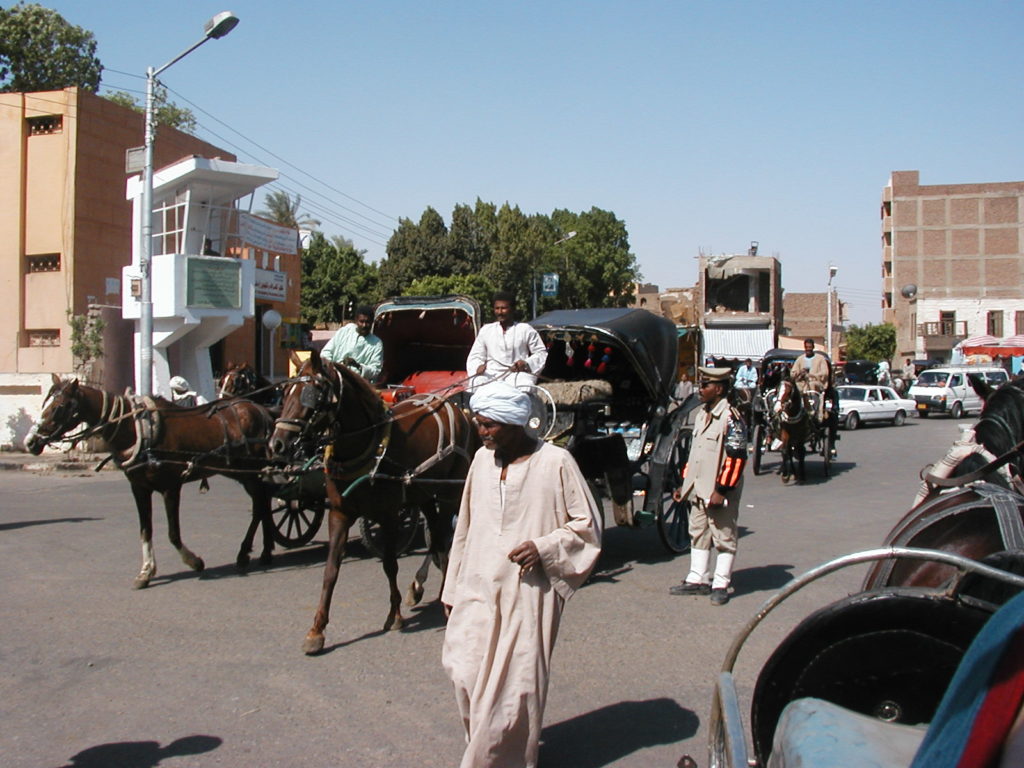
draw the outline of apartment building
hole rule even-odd
[[[75,87],[49,92],[0,94],[0,340],[0,447],[17,446],[38,409],[53,372],[64,376],[75,372],[70,316],[100,316],[106,321],[101,355],[90,375],[92,382],[115,392],[134,382],[133,322],[122,317],[123,269],[133,262],[133,202],[127,194],[126,150],[144,144],[143,115]],[[236,254],[241,258],[263,258],[256,266],[277,273],[263,301],[256,295],[256,315],[262,308],[276,308],[285,319],[297,315],[301,271],[297,254],[277,259],[253,250]],[[154,147],[154,168],[160,169],[191,157],[216,158],[229,164],[236,159],[231,153],[174,129],[160,128]],[[220,359],[252,362],[267,345],[261,328],[249,316],[242,327],[218,343],[216,353]],[[178,360],[173,350],[169,357],[172,367]],[[275,362],[284,371],[284,354]]]
[[[894,171],[882,193],[881,213],[883,294],[881,319],[897,327],[896,360],[928,358],[948,361],[956,344],[965,338],[986,334],[1001,338],[1024,332],[1024,181],[974,184],[920,185],[919,171]]]

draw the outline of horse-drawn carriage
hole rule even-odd
[[[904,766],[1021,764],[998,760],[1006,739],[1011,738],[1024,698],[1024,663],[1019,650],[1024,631],[1024,597],[1016,597],[1024,587],[1024,484],[1024,386],[1014,381],[994,390],[976,383],[987,403],[978,423],[952,446],[945,457],[924,471],[922,487],[913,507],[897,522],[878,549],[837,558],[805,573],[768,600],[733,640],[717,680],[709,729],[710,766]],[[745,733],[734,672],[740,652],[753,632],[781,603],[806,586],[842,568],[870,564],[860,590],[808,615],[778,646],[761,669],[750,696],[751,730]]]
[[[654,523],[665,546],[673,553],[688,550],[687,505],[671,499],[688,451],[690,430],[686,417],[698,401],[693,396],[676,409],[671,395],[678,373],[677,329],[670,321],[644,310],[606,308],[552,311],[532,321],[548,348],[548,358],[537,385],[548,408],[542,434],[548,439],[564,445],[573,454],[598,498],[611,499],[617,525],[636,526]]]
[[[794,474],[802,480],[804,476],[804,457],[808,453],[821,455],[823,462],[823,470],[826,477],[830,475],[835,446],[838,421],[838,400],[835,392],[831,359],[819,352],[827,364],[828,379],[823,391],[806,391],[801,395],[790,379],[788,374],[794,364],[803,353],[795,350],[773,349],[766,353],[763,359],[760,386],[753,399],[751,410],[753,451],[752,468],[754,474],[760,474],[764,455],[777,447],[783,457],[780,472],[785,480]]]

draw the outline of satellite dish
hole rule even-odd
[[[918,288],[916,284],[907,284],[901,288],[901,294],[904,298],[909,299],[915,298],[917,294]]]

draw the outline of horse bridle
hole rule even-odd
[[[340,406],[344,381],[339,377],[336,386],[329,376],[321,373],[299,376],[289,380],[292,386],[303,386],[299,396],[299,401],[306,413],[304,417],[292,418],[280,417],[274,420],[275,426],[287,431],[298,433],[296,442],[303,442],[309,439],[310,433],[317,434],[320,430],[324,420],[329,416],[331,406]],[[313,396],[306,396],[311,391]]]
[[[81,403],[81,394],[77,392],[76,396],[65,395],[65,390],[69,387],[71,382],[64,382],[56,386],[57,392],[52,390],[47,400],[51,400],[59,396],[64,397],[63,401],[56,407],[56,412],[47,420],[55,426],[47,433],[39,432],[39,424],[36,424],[33,430],[33,435],[45,446],[61,439],[71,428],[80,423],[81,419],[78,414]]]

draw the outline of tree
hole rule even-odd
[[[296,195],[294,201],[286,191],[277,190],[266,195],[265,200],[266,210],[257,211],[257,215],[268,219],[282,226],[298,229],[314,230],[322,223],[307,214],[299,214],[301,203],[301,195]]]
[[[896,327],[889,323],[879,325],[869,324],[862,326],[852,325],[847,331],[846,358],[851,360],[855,359],[868,360],[876,363],[882,360],[891,360],[896,348]]]
[[[0,92],[23,92],[55,90],[76,86],[93,93],[99,88],[103,67],[96,55],[96,42],[92,33],[80,27],[69,24],[59,13],[36,4],[21,3],[10,8],[0,8]]]
[[[346,308],[350,303],[357,304],[371,301],[379,297],[377,271],[375,267],[364,262],[365,252],[357,250],[351,242],[339,237],[330,242],[319,232],[314,232],[308,248],[302,252],[302,274],[301,301],[303,322],[317,324],[342,321],[346,316]]]
[[[154,118],[157,125],[166,125],[194,136],[197,125],[196,117],[191,110],[181,107],[168,100],[166,88],[157,85],[154,91]],[[140,113],[145,113],[145,104],[133,95],[123,91],[114,91],[102,95],[106,99]]]
[[[434,296],[454,294],[468,296],[476,300],[486,312],[490,311],[494,288],[481,274],[464,274],[444,277],[435,275],[417,279],[410,284],[404,294],[408,296]]]
[[[387,244],[387,258],[380,266],[381,287],[385,296],[402,295],[409,284],[419,278],[436,274],[447,276],[453,273],[449,255],[448,232],[442,217],[434,208],[428,207],[422,215],[418,224],[414,224],[408,219],[399,219],[399,225]]]

